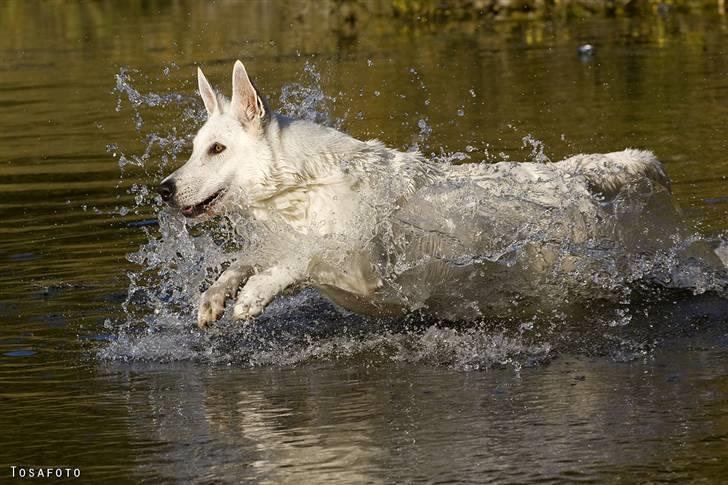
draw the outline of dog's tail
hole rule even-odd
[[[646,177],[670,192],[670,181],[661,162],[650,151],[627,149],[623,151],[601,154],[576,155],[559,163],[566,172],[572,175],[585,177],[592,190],[608,196],[618,194],[623,187]]]

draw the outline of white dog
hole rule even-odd
[[[650,225],[641,219],[650,204],[666,214],[672,210],[668,180],[662,166],[650,152],[631,150],[601,155],[579,155],[557,163],[439,164],[427,161],[420,153],[395,151],[374,140],[363,142],[331,128],[275,114],[251,81],[241,61],[234,63],[231,101],[216,93],[198,68],[198,86],[209,118],[196,135],[191,158],[157,188],[163,200],[180,209],[186,217],[238,213],[248,215],[267,231],[266,242],[258,254],[246,254],[222,273],[215,283],[202,294],[198,315],[198,326],[205,327],[222,317],[226,299],[235,297],[234,319],[247,320],[261,313],[269,302],[288,288],[310,283],[342,307],[364,314],[390,315],[419,309],[446,318],[471,318],[490,311],[537,306],[585,292],[584,287],[605,287],[598,274],[605,268],[597,254],[606,254],[615,244],[625,251],[655,249],[669,236],[660,223]],[[635,186],[634,194],[648,193],[652,196],[639,198],[640,209],[624,210],[626,186]],[[638,225],[640,231],[627,231],[631,225]],[[588,249],[590,258],[580,256]]]

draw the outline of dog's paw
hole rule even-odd
[[[225,307],[225,292],[217,289],[213,286],[202,294],[198,311],[198,327],[202,329],[209,327],[223,315]]]
[[[267,298],[257,295],[245,292],[243,292],[239,297],[234,307],[233,318],[236,320],[248,320],[261,314],[265,308],[269,300]]]

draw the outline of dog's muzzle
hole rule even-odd
[[[168,179],[162,183],[158,186],[157,191],[161,197],[164,202],[168,202],[172,199],[175,194],[176,190],[176,185],[173,179]]]

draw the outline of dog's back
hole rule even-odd
[[[585,177],[589,184],[591,189],[606,196],[610,196],[616,194],[631,182],[646,178],[669,191],[671,186],[670,181],[661,162],[656,158],[652,152],[644,150],[628,149],[622,151],[603,154],[582,154],[571,157],[558,163],[561,170],[566,174]]]
[[[372,253],[372,264],[377,267],[384,285],[373,297],[385,302],[399,301],[409,309],[422,307],[443,318],[476,318],[481,315],[560,308],[585,299],[614,298],[615,283],[605,283],[606,277],[629,281],[645,265],[663,278],[668,266],[699,252],[704,268],[719,268],[723,265],[709,248],[691,247],[675,250],[674,237],[684,238],[686,233],[669,190],[669,181],[659,161],[649,152],[628,150],[604,155],[579,155],[554,164],[522,163],[470,164],[438,167],[439,173],[430,183],[418,189],[397,210],[381,213],[387,220],[376,223],[387,230],[378,233],[380,253]]]

